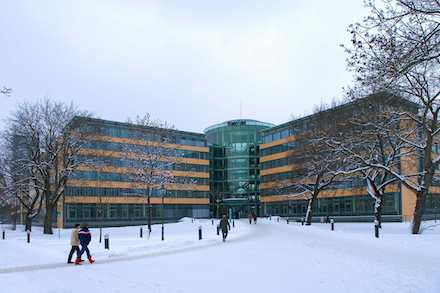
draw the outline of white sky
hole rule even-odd
[[[91,111],[100,118],[123,121],[138,114],[149,112],[155,117],[174,123],[178,129],[199,132],[212,124],[240,117],[240,100],[242,104],[242,117],[280,124],[288,120],[292,114],[309,113],[314,105],[342,96],[342,87],[350,83],[352,75],[346,71],[345,55],[339,44],[348,42],[349,35],[346,31],[349,24],[361,20],[366,13],[362,0],[269,1],[245,0],[208,1],[204,0],[131,1],[99,0],[45,1],[0,0],[0,84],[15,89],[10,98],[0,97],[0,119],[4,119],[17,102],[47,97],[67,101],[74,101],[80,108]]]

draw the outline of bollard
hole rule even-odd
[[[162,226],[161,231],[161,240],[164,241],[164,226]]]
[[[106,233],[104,235],[104,243],[105,249],[109,250],[109,235],[110,234]]]
[[[199,226],[198,232],[199,240],[202,240],[202,226]]]
[[[5,231],[3,228],[2,233],[2,239],[5,240]]]
[[[232,227],[235,227],[235,223],[233,219],[232,223]]]
[[[289,218],[286,219],[287,224],[289,224]]]
[[[334,221],[333,217],[330,221],[331,225],[331,231],[334,231]]]
[[[217,235],[219,235],[219,231],[220,229],[219,225],[217,225]]]
[[[143,229],[144,228],[140,227],[140,238],[143,238]]]

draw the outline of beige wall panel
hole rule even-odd
[[[295,136],[290,136],[279,140],[273,141],[268,143],[260,144],[260,149],[263,149],[278,145],[284,144],[290,142],[290,141],[294,141],[296,139]]]
[[[261,157],[260,160],[261,163],[278,159],[285,158],[286,158],[292,155],[294,151],[292,150],[288,150],[290,151],[286,151],[278,153],[277,153],[270,155]]]
[[[107,136],[93,135],[88,135],[85,139],[91,140],[107,142],[114,142],[126,144],[130,144],[146,146],[159,146],[161,147],[177,149],[193,151],[203,152],[208,153],[210,148],[206,147],[191,146],[172,144],[163,144],[156,142],[151,142],[143,140],[132,139]]]
[[[136,174],[139,170],[135,168],[122,167],[106,166],[98,166],[80,165],[77,170],[84,171],[89,171],[106,172],[122,174]],[[201,172],[183,171],[179,171],[171,170],[170,173],[177,177],[203,178],[209,178],[209,173],[207,172]]]
[[[147,204],[147,197],[111,197],[85,196],[69,196],[65,198],[65,203],[75,204],[73,203],[82,204],[89,204],[93,203],[98,204],[100,203],[105,204]],[[164,204],[200,204],[202,205],[209,204],[209,198],[164,198]],[[155,197],[151,197],[150,200],[151,204],[162,204],[162,198]]]
[[[130,189],[128,188],[140,189],[144,189],[148,187],[146,184],[134,182],[105,181],[83,180],[70,179],[67,183],[67,186],[80,187],[90,187],[113,188],[123,188]],[[165,184],[165,188],[168,190],[186,190],[205,191],[209,191],[209,185],[182,184]],[[155,187],[160,187],[158,186],[152,186]]]

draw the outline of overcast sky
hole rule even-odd
[[[0,0],[0,84],[13,88],[13,94],[10,98],[0,97],[0,119],[4,119],[19,101],[49,98],[70,101],[104,119],[123,121],[130,117],[148,112],[154,117],[174,123],[178,129],[201,132],[206,126],[227,120],[240,118],[240,102],[242,106],[242,117],[280,124],[295,114],[309,113],[314,105],[342,96],[342,87],[350,83],[351,75],[346,71],[345,54],[339,44],[348,42],[347,25],[362,19],[366,12],[362,0],[245,1],[233,0],[210,1],[204,0],[130,1],[102,0],[42,1]]]

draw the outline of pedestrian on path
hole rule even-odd
[[[71,233],[70,243],[71,245],[71,250],[70,250],[67,263],[73,263],[72,260],[73,253],[76,252],[77,259],[78,258],[80,258],[80,251],[79,247],[80,243],[79,236],[80,225],[75,223],[74,228]]]
[[[249,224],[252,224],[252,219],[253,217],[251,213],[250,212],[248,216]]]
[[[255,212],[253,212],[252,215],[254,222],[255,225],[257,222],[257,216]]]
[[[227,221],[226,215],[223,215],[223,216],[220,222],[220,226],[222,233],[223,243],[226,239],[228,234],[228,229],[230,229],[230,225],[228,219]]]
[[[81,229],[80,229],[78,233],[81,246],[81,250],[75,262],[76,265],[80,264],[81,260],[81,257],[84,252],[86,252],[89,262],[92,263],[94,262],[90,253],[88,246],[91,241],[91,234],[87,226],[87,224],[83,224]]]

